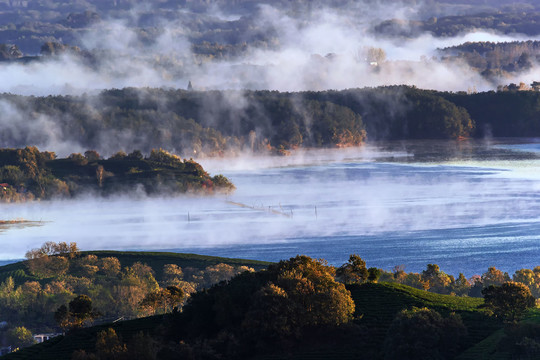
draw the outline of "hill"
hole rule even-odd
[[[339,333],[327,332],[326,336],[332,338],[317,342],[312,339],[304,343],[300,343],[287,355],[279,354],[259,356],[258,359],[280,359],[284,358],[295,359],[353,359],[359,356],[368,359],[382,358],[382,347],[390,325],[395,317],[401,310],[416,307],[425,307],[436,310],[443,314],[456,313],[462,317],[468,332],[465,346],[470,347],[481,341],[499,329],[501,324],[488,317],[481,308],[483,299],[434,294],[403,285],[386,283],[365,283],[367,284],[349,286],[356,308],[355,328],[351,327]],[[9,355],[5,359],[69,359],[75,350],[83,349],[87,352],[93,352],[98,332],[103,330],[107,326],[100,326],[81,330]],[[110,325],[125,342],[129,343],[134,335],[140,331],[155,335],[158,327],[167,324],[167,317],[173,315],[166,315],[162,317],[155,317],[115,323]],[[321,334],[311,334],[316,337]]]
[[[214,257],[189,254],[142,252],[99,251],[94,252],[62,251],[57,248],[64,244],[47,243],[41,248],[30,251],[26,256],[31,260],[0,266],[0,321],[7,321],[11,327],[24,326],[34,333],[53,332],[59,331],[53,314],[60,306],[65,305],[79,295],[91,296],[93,306],[101,315],[101,321],[111,321],[121,317],[130,319],[171,311],[176,304],[171,304],[164,307],[157,304],[147,307],[141,307],[142,301],[147,297],[173,287],[183,294],[183,300],[191,294],[245,271],[254,271],[266,267],[268,263],[257,261]],[[76,245],[72,243],[70,248],[75,249]]]
[[[128,154],[120,152],[105,160],[95,151],[86,151],[85,155],[74,153],[67,158],[57,159],[55,154],[50,152],[41,152],[35,147],[27,147],[23,149],[0,149],[0,201],[12,202],[59,197],[71,197],[84,193],[89,193],[93,195],[134,194],[142,192],[148,195],[171,195],[189,192],[199,193],[228,192],[234,190],[234,186],[228,179],[221,175],[210,177],[201,165],[192,160],[182,159],[163,150],[152,150],[149,156],[145,158],[138,150]]]
[[[451,313],[459,314],[467,328],[468,335],[466,340],[465,347],[470,347],[487,337],[500,328],[501,324],[488,316],[482,309],[483,298],[461,297],[437,294],[395,283],[384,283],[380,284],[366,283],[367,284],[350,286],[349,288],[355,301],[357,314],[363,317],[358,321],[367,328],[370,334],[371,348],[376,349],[381,349],[391,323],[397,314],[403,309],[420,308],[426,307],[447,315]]]

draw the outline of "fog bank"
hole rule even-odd
[[[420,9],[399,4],[392,6],[369,6],[361,3],[350,9],[314,9],[306,13],[290,13],[265,5],[260,8],[252,22],[258,31],[268,37],[263,45],[248,43],[247,50],[231,58],[204,59],[192,52],[194,34],[189,32],[187,22],[191,20],[185,13],[176,20],[160,18],[153,19],[153,27],[133,28],[146,13],[140,9],[135,9],[130,13],[131,19],[105,19],[80,35],[79,41],[83,49],[93,54],[93,61],[70,52],[27,63],[0,63],[0,91],[27,95],[78,94],[110,88],[137,87],[163,87],[186,88],[190,80],[196,89],[266,89],[284,91],[322,90],[404,84],[436,90],[465,91],[475,87],[478,91],[495,89],[499,82],[503,84],[532,79],[538,70],[537,63],[529,74],[489,82],[464,64],[442,62],[435,58],[436,49],[461,44],[468,41],[485,41],[498,42],[530,39],[523,35],[503,35],[481,30],[448,38],[437,38],[427,33],[409,39],[375,35],[371,32],[372,26],[380,21],[394,18],[414,19]],[[382,49],[386,55],[373,60],[368,54],[370,48]],[[218,19],[223,16],[218,8],[207,17]],[[147,35],[142,39],[141,31]]]

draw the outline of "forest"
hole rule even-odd
[[[279,29],[270,29],[258,17],[264,4],[276,7],[295,17],[323,7],[339,11],[347,8],[351,14],[361,14],[362,6],[353,0],[316,1],[220,0],[154,1],[151,6],[139,0],[94,1],[70,0],[52,2],[43,0],[27,1],[2,0],[0,4],[0,44],[17,47],[17,51],[6,54],[0,50],[0,59],[6,60],[39,55],[44,44],[57,43],[86,50],[94,50],[85,47],[85,37],[91,35],[96,26],[108,27],[108,22],[127,18],[125,25],[137,35],[137,39],[130,39],[139,46],[149,45],[175,23],[181,23],[180,34],[187,34],[191,47],[191,51],[197,58],[206,60],[232,58],[245,54],[254,49],[279,48],[282,41],[279,36]],[[411,0],[400,0],[397,5],[418,8],[414,19],[390,18],[377,19],[370,27],[375,35],[412,37],[426,31],[438,37],[446,37],[480,29],[496,31],[507,34],[521,33],[533,36],[540,33],[538,22],[540,8],[536,1],[526,0],[510,4],[506,1],[484,1],[464,0],[460,1],[434,0],[423,1]],[[380,6],[381,8],[395,6],[395,1],[382,1],[364,0],[363,6]],[[235,14],[241,15],[230,19],[224,18],[214,13],[217,8],[226,15]],[[95,58],[103,57],[105,53],[97,51]],[[138,16],[133,16],[133,9],[137,9]]]
[[[23,149],[0,149],[0,202],[19,202],[33,200],[74,197],[83,194],[99,195],[132,194],[141,190],[148,195],[179,194],[189,192],[197,193],[230,192],[236,188],[227,178],[221,175],[210,177],[201,165],[192,160],[182,159],[161,149],[152,151],[146,159],[138,149],[130,153],[118,152],[107,159],[102,159],[97,151],[89,150],[83,155],[75,152],[65,159],[57,159],[53,152],[41,152],[35,147],[27,147]]]
[[[518,73],[530,70],[537,61],[540,54],[540,42],[531,40],[527,41],[519,41],[499,43],[485,42],[468,42],[458,46],[448,47],[440,50],[443,61],[463,61],[487,78],[492,78],[498,76],[508,76],[512,73]]]
[[[30,143],[46,149],[67,148],[91,149],[112,156],[119,151],[126,153],[137,149],[145,153],[161,148],[187,158],[234,155],[244,152],[286,155],[292,150],[299,148],[323,148],[359,146],[367,140],[450,139],[493,137],[540,137],[540,94],[537,90],[537,84],[509,84],[498,91],[480,92],[441,92],[406,86],[394,86],[333,91],[287,93],[274,91],[198,91],[144,88],[131,88],[104,90],[96,95],[32,97],[8,94],[0,95],[0,105],[6,110],[0,117],[17,121],[6,123],[0,135],[0,142],[10,148],[22,148]],[[90,176],[91,166],[103,165],[108,173],[123,172],[125,176],[129,168],[116,169],[114,159],[99,159],[98,163],[89,163],[85,176]],[[113,185],[115,177],[105,177],[103,185]],[[68,160],[52,162],[61,174],[60,164],[68,164]],[[131,168],[149,169],[148,165],[131,163]]]
[[[396,19],[386,20],[374,27],[373,31],[378,34],[408,37],[416,36],[423,32],[429,32],[438,37],[446,37],[455,36],[462,33],[479,29],[489,29],[506,34],[520,33],[532,36],[538,34],[539,28],[540,13],[533,8],[526,6],[518,11],[498,12],[488,12],[437,17],[432,17],[425,20],[419,20],[405,21],[401,19]]]
[[[96,95],[31,97],[7,94],[0,95],[0,104],[7,110],[0,117],[20,120],[5,124],[0,140],[5,147],[20,148],[29,143],[48,148],[63,148],[76,146],[83,149],[93,149],[111,156],[119,151],[130,152],[135,148],[145,153],[162,148],[187,158],[196,157],[232,155],[247,151],[286,155],[291,150],[301,147],[337,147],[358,146],[368,140],[439,139],[481,138],[487,135],[497,137],[529,137],[540,136],[539,109],[540,93],[524,83],[525,91],[515,84],[500,91],[473,93],[423,90],[408,86],[395,86],[333,91],[285,93],[273,91],[197,91],[143,88],[132,88],[105,90]],[[109,160],[103,166],[114,163]]]
[[[0,315],[9,324],[0,334],[23,346],[31,344],[28,329],[54,332],[63,329],[67,333],[40,344],[8,355],[5,359],[128,359],[137,354],[140,359],[165,359],[182,357],[188,359],[293,358],[355,358],[360,354],[371,359],[471,359],[487,349],[504,360],[511,354],[530,360],[538,355],[540,316],[534,301],[540,294],[540,268],[518,270],[511,276],[491,266],[484,274],[467,279],[461,274],[456,278],[443,272],[436,264],[430,264],[420,273],[407,273],[397,265],[391,272],[369,266],[355,253],[340,267],[329,266],[325,261],[299,256],[272,264],[243,260],[213,258],[188,254],[105,252],[80,252],[75,243],[46,243],[42,247],[29,251],[24,262],[0,267]],[[120,318],[133,320],[110,323]]]

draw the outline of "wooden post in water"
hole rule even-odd
[[[314,209],[315,207],[315,213],[316,219],[318,219],[317,208],[315,205]]]

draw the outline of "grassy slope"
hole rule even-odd
[[[397,313],[403,309],[415,307],[426,307],[434,309],[444,315],[454,312],[460,315],[468,329],[468,333],[466,346],[470,347],[490,335],[499,328],[499,324],[488,317],[478,308],[484,303],[482,298],[458,297],[432,293],[399,284],[383,283],[385,284],[369,284],[351,287],[350,290],[355,300],[357,316],[364,315],[359,323],[368,327],[375,346],[382,345],[388,328]]]
[[[293,355],[293,359],[352,359],[360,357],[363,351],[367,350],[377,358],[381,354],[377,353],[382,347],[387,330],[394,317],[400,310],[414,307],[427,307],[432,308],[444,314],[455,312],[461,315],[465,324],[468,328],[467,347],[472,347],[499,329],[500,325],[486,316],[478,307],[483,304],[483,299],[442,295],[427,292],[398,284],[381,283],[383,284],[367,284],[349,287],[354,299],[357,311],[356,315],[361,317],[357,323],[366,327],[370,335],[367,343],[359,347],[352,343],[343,344],[339,343],[314,350],[312,346],[300,351]],[[92,339],[98,331],[104,327],[88,328],[82,333],[59,339],[54,339],[49,343],[37,345],[6,357],[6,359],[69,359],[70,351],[82,348],[92,351]],[[149,330],[155,328],[159,323],[160,318],[154,317],[118,323],[113,326],[126,339],[139,330]],[[280,356],[270,356],[266,359],[278,359]]]
[[[99,257],[117,257],[123,267],[130,266],[137,261],[145,263],[153,268],[156,273],[156,278],[159,282],[162,276],[162,269],[165,264],[175,264],[183,268],[191,267],[199,269],[203,269],[208,266],[223,263],[236,266],[245,265],[253,268],[257,270],[268,267],[269,263],[261,261],[238,259],[225,258],[192,254],[188,254],[167,252],[154,252],[100,251],[84,251],[81,255],[95,254]],[[16,263],[0,266],[0,282],[4,282],[7,277],[12,276],[18,286],[26,281],[41,280],[29,274],[24,261]]]
[[[515,358],[511,353],[497,349],[500,342],[504,337],[504,330],[500,329],[482,341],[470,348],[458,357],[457,359],[462,360],[508,360]],[[527,315],[523,323],[527,323],[540,324],[540,309],[532,309]]]

